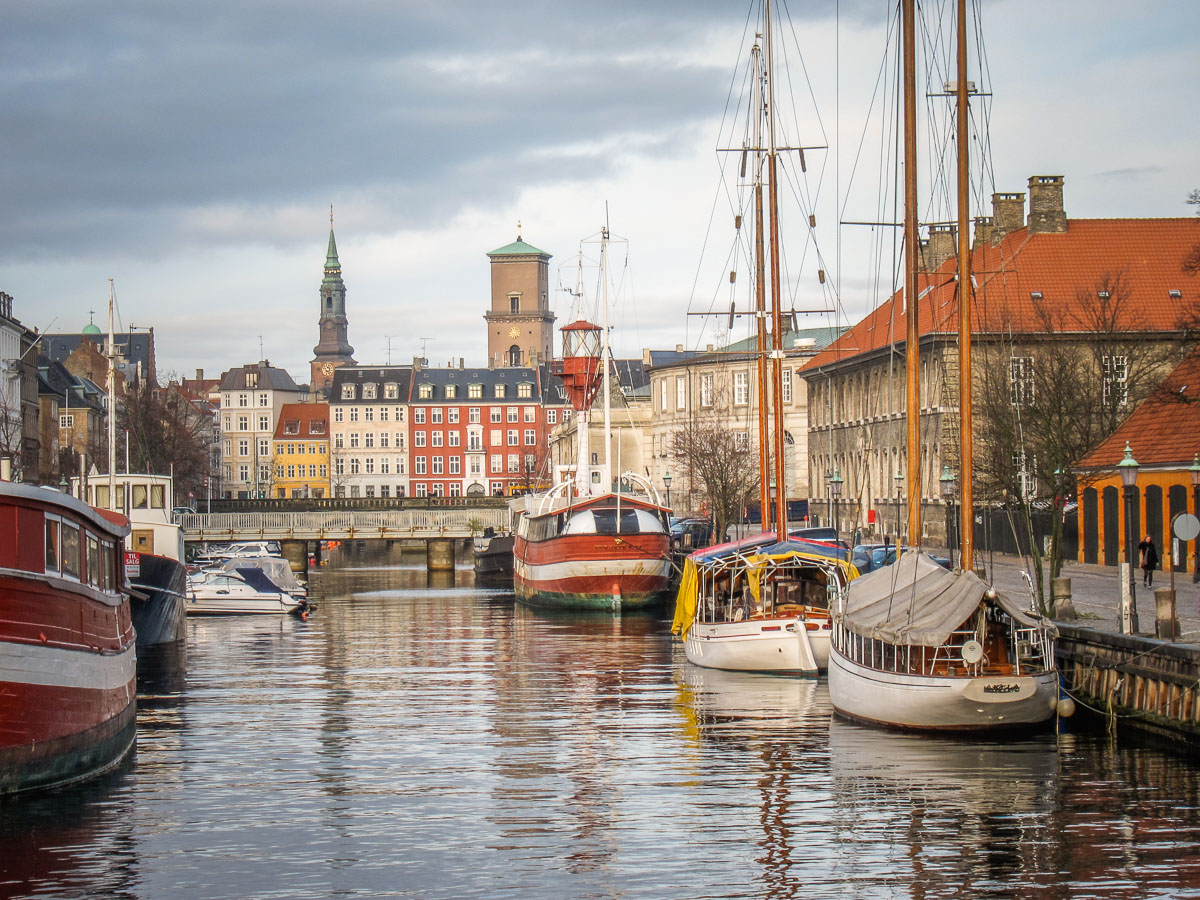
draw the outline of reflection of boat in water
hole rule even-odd
[[[828,706],[820,701],[825,692],[815,680],[783,677],[766,674],[686,666],[679,670],[678,681],[686,693],[683,701],[695,718],[695,724],[700,731],[721,721],[735,726],[742,740],[754,734],[771,734],[777,738],[780,731],[790,732],[806,726],[803,720],[808,719],[822,727],[828,720]]]
[[[0,481],[0,522],[6,538],[0,542],[0,794],[59,785],[91,777],[117,764],[130,751],[135,737],[136,649],[128,596],[124,591],[123,551],[129,524],[123,516],[91,507],[54,489]]]

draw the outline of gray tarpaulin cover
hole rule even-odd
[[[223,570],[231,572],[241,568],[254,568],[262,570],[273,583],[286,592],[303,587],[296,578],[288,562],[284,559],[276,557],[250,557],[248,558],[233,558],[224,563]]]
[[[949,571],[924,553],[908,552],[892,565],[882,567],[851,581],[848,587],[844,625],[856,634],[896,645],[938,646],[970,618],[988,590],[988,586],[972,572]],[[1004,595],[998,594],[995,603],[1018,622],[1030,628],[1042,621]]]

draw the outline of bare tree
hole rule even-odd
[[[736,434],[716,421],[705,419],[696,419],[671,435],[671,453],[680,460],[692,481],[700,486],[706,495],[716,535],[724,535],[730,524],[741,519],[742,512],[759,489],[759,469],[756,451],[747,443],[740,446]]]
[[[203,493],[203,482],[208,473],[212,418],[208,412],[199,408],[174,385],[162,388],[144,379],[129,385],[119,407],[117,426],[127,432],[131,466],[132,470],[156,474],[174,473],[176,496],[197,496]]]
[[[976,460],[980,498],[1002,503],[1014,513],[1013,519],[1028,540],[1036,574],[1039,597],[1044,597],[1041,550],[1033,539],[1033,510],[1046,509],[1054,511],[1050,541],[1050,578],[1057,577],[1062,568],[1062,503],[1076,488],[1069,468],[1116,429],[1129,412],[1150,394],[1182,354],[1186,345],[1179,335],[1156,338],[1147,335],[1139,322],[1140,311],[1133,306],[1127,277],[1122,272],[1103,275],[1092,288],[1078,291],[1074,304],[1041,304],[1033,330],[980,348],[976,410],[979,424]]]

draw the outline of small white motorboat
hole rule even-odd
[[[308,607],[306,601],[294,597],[274,583],[261,568],[244,567],[230,571],[206,572],[190,578],[187,593],[187,615],[228,615],[305,613]]]

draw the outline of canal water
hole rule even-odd
[[[912,737],[863,728],[833,719],[824,682],[706,672],[688,666],[664,615],[551,615],[515,605],[510,594],[475,588],[469,569],[431,580],[419,561],[381,550],[341,556],[311,578],[318,609],[309,619],[189,619],[186,672],[165,665],[142,683],[136,756],[118,771],[89,785],[0,803],[0,896],[154,898],[418,897],[423,898],[961,897],[1200,897],[1200,768],[1182,757],[1085,731],[992,743]]]

